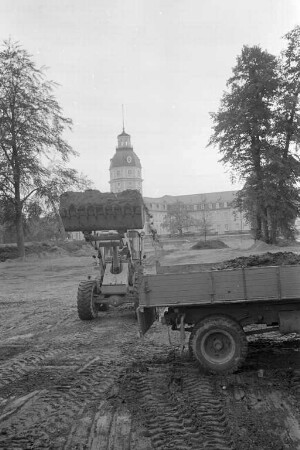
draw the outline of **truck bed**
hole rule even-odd
[[[191,265],[181,266],[179,272],[174,265],[167,269],[159,268],[160,273],[145,275],[140,290],[139,303],[141,307],[163,307],[181,305],[201,305],[219,303],[226,303],[249,302],[288,300],[300,300],[300,265],[255,267],[239,269],[196,271]]]

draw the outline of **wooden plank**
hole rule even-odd
[[[209,303],[211,291],[210,286],[210,272],[200,272],[196,273],[178,274],[145,275],[143,286],[140,292],[140,305],[153,306],[182,304],[205,303]]]
[[[230,301],[245,300],[244,289],[244,284],[243,269],[237,269],[230,271],[216,271],[212,272],[214,279],[214,290],[215,296],[214,300],[223,302],[224,301]]]
[[[262,299],[266,300],[275,299],[279,299],[278,287],[277,280],[277,268],[272,266],[266,267],[245,268],[245,274],[247,286],[247,294],[249,300],[258,300]]]
[[[296,298],[300,299],[300,265],[296,266],[280,266],[281,295],[282,299],[291,299]]]

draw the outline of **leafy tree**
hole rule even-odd
[[[270,178],[274,187],[275,194],[273,203],[274,207],[270,212],[270,227],[273,240],[275,240],[279,231],[286,237],[293,237],[295,220],[299,213],[299,207],[300,203],[299,194],[299,190],[297,185],[300,175],[300,164],[297,149],[300,139],[299,92],[300,94],[300,27],[296,26],[293,30],[285,35],[286,47],[282,52],[279,58],[279,67],[280,83],[278,93],[274,107],[274,120],[272,144],[275,151],[271,162],[268,167]]]
[[[221,162],[230,166],[234,176],[244,182],[243,189],[238,193],[236,205],[245,212],[246,219],[250,222],[255,232],[255,238],[275,243],[280,233],[291,238],[293,234],[293,225],[299,210],[299,195],[297,185],[300,173],[299,160],[295,144],[299,143],[299,112],[300,48],[300,28],[297,27],[285,36],[288,44],[279,59],[256,46],[252,47],[244,46],[233,70],[233,76],[227,81],[228,92],[224,93],[218,113],[212,113],[213,131],[209,144],[218,146],[222,156]]]
[[[4,41],[0,54],[0,198],[6,205],[12,213],[11,217],[16,228],[18,250],[21,257],[25,256],[23,222],[25,205],[29,202],[33,196],[42,197],[51,202],[57,200],[57,195],[62,186],[72,187],[79,186],[85,183],[75,171],[66,167],[70,155],[77,154],[63,138],[64,131],[72,126],[71,119],[63,117],[61,109],[53,94],[53,90],[56,84],[45,79],[44,70],[36,67],[29,54],[16,43],[9,41]],[[51,161],[57,161],[50,166],[46,165]]]
[[[168,212],[164,218],[162,225],[163,228],[168,229],[172,233],[178,232],[181,237],[184,229],[187,229],[197,224],[197,221],[190,215],[186,206],[183,202],[177,201],[177,202],[169,206]]]

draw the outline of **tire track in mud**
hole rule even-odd
[[[64,356],[64,361],[61,365],[70,364],[83,366],[91,360],[100,352],[104,361],[107,359],[106,354],[108,355],[108,360],[110,360],[109,353],[109,348],[116,346],[117,343],[122,342],[123,334],[127,335],[128,340],[133,341],[136,331],[135,327],[128,328],[124,325],[116,332],[111,319],[103,324],[99,322],[92,325],[80,322],[75,324],[71,323],[71,327],[65,329],[63,333],[59,329],[67,325],[62,322],[57,326],[54,335],[49,336],[49,348],[45,348],[46,341],[44,340],[43,347],[39,346],[16,356],[7,361],[0,364],[0,390],[11,383],[15,382],[34,370],[39,366],[43,366],[47,361],[47,365],[53,364],[54,368],[60,357]],[[102,342],[109,342],[108,350],[102,348]]]
[[[220,401],[209,378],[199,373],[192,363],[185,364],[176,362],[170,362],[157,364],[147,363],[128,370],[121,384],[121,396],[125,398],[137,421],[141,421],[151,439],[153,447],[156,449],[197,450],[207,449],[230,450],[234,449],[229,427]]]
[[[102,329],[98,327],[80,323],[79,329],[73,335],[73,328],[68,330],[68,344],[62,348],[45,351],[39,349],[31,351],[19,358],[15,358],[0,367],[1,387],[6,389],[10,383],[10,390],[15,386],[17,392],[25,392],[37,385],[40,390],[39,394],[32,397],[23,404],[22,397],[17,398],[18,403],[22,403],[10,417],[6,417],[6,413],[11,407],[11,401],[6,404],[2,412],[1,429],[5,431],[0,436],[0,448],[15,449],[34,448],[38,449],[49,448],[61,449],[65,446],[70,449],[79,448],[87,448],[88,442],[95,448],[104,448],[95,446],[98,439],[95,430],[99,428],[101,420],[105,420],[105,409],[99,412],[99,406],[109,391],[113,393],[113,387],[125,365],[132,362],[132,357],[124,353],[118,345],[124,339],[130,342],[134,340],[137,328],[119,324],[118,330],[109,319]],[[128,441],[127,431],[131,426],[131,416],[118,408],[112,413],[107,440],[113,448],[126,449],[122,445]],[[82,447],[78,447],[77,436],[74,441],[74,429],[82,429],[82,435],[78,441],[82,443]],[[102,343],[106,343],[107,348],[102,348]],[[51,344],[58,345],[55,341]],[[99,420],[95,422],[97,416]]]
[[[207,376],[201,375],[197,369],[186,368],[182,377],[183,389],[184,395],[190,399],[190,407],[196,411],[199,427],[204,435],[205,437],[203,448],[208,449],[229,450],[234,450],[234,445],[228,423],[221,402],[214,391],[214,387],[209,377]]]
[[[296,370],[293,374],[290,381],[291,390],[294,396],[296,397],[297,401],[300,401],[300,370]]]
[[[0,435],[0,448],[33,448],[40,449],[47,448],[60,449],[64,448],[72,450],[76,448],[105,448],[102,442],[101,447],[95,446],[99,441],[99,431],[102,438],[105,433],[107,442],[121,441],[119,447],[108,447],[116,450],[117,448],[121,450],[130,447],[122,446],[129,438],[131,426],[131,419],[129,413],[120,412],[120,407],[113,411],[110,405],[103,407],[104,399],[116,382],[123,368],[113,366],[112,360],[96,357],[75,372],[71,372],[65,376],[61,375],[61,379],[55,380],[55,384],[48,389],[43,389],[35,398],[31,398],[13,415],[8,418],[3,413],[1,423],[1,429],[5,431],[5,436]],[[107,431],[103,430],[100,425],[107,422]],[[78,441],[82,443],[82,447],[78,447]]]
[[[38,338],[40,336],[44,336],[45,332],[52,332],[62,324],[65,326],[77,319],[76,316],[75,310],[70,312],[70,308],[61,308],[59,312],[55,311],[49,306],[49,302],[46,303],[37,307],[30,306],[26,308],[26,312],[19,311],[19,309],[22,304],[8,304],[9,310],[2,311],[4,319],[0,329],[1,343],[11,342],[11,340],[22,339],[23,334],[31,334]]]
[[[46,351],[40,349],[38,350],[25,352],[25,356],[18,356],[0,366],[0,389],[2,389],[9,384],[14,382],[23,377],[43,362],[48,359],[54,358],[58,356],[64,352],[64,349],[53,349]]]

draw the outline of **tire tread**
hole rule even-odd
[[[198,364],[204,371],[212,373],[218,373],[229,374],[235,372],[243,363],[247,355],[248,349],[248,344],[246,335],[243,329],[239,323],[232,318],[228,316],[224,315],[214,315],[212,316],[208,316],[196,323],[191,333],[189,341],[189,349],[190,355],[193,355],[196,359]],[[200,357],[196,355],[193,347],[195,337],[197,333],[200,329],[204,331],[209,329],[214,325],[218,328],[223,325],[232,330],[236,333],[239,339],[239,356],[233,361],[229,364],[227,364],[227,367],[221,370],[214,370],[206,363],[205,359]]]
[[[77,298],[77,307],[78,315],[81,320],[93,320],[97,316],[97,312],[92,306],[92,295],[94,288],[96,284],[95,280],[88,280],[80,282],[78,287]]]

